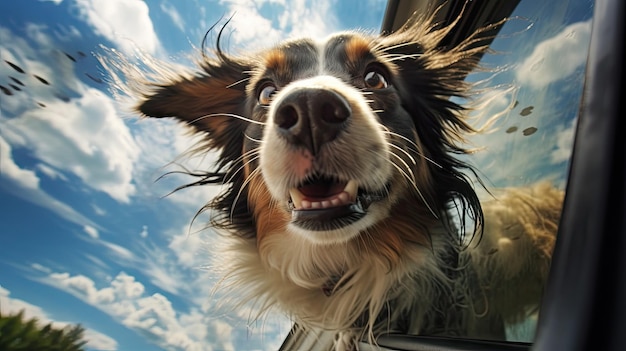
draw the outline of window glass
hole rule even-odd
[[[593,1],[586,0],[554,1],[549,2],[522,0],[491,45],[492,51],[484,56],[481,62],[486,71],[473,73],[467,79],[483,87],[488,102],[475,112],[475,116],[486,124],[488,132],[470,138],[471,145],[483,149],[466,158],[479,172],[488,189],[527,186],[546,180],[565,190],[580,100],[582,94],[593,11]],[[538,313],[533,311],[527,319],[507,326],[506,335],[507,340],[529,342],[533,340]],[[490,194],[482,194],[481,198],[489,198]]]
[[[376,33],[380,28],[386,1],[238,1],[85,0],[0,1],[0,315],[5,316],[23,310],[26,318],[36,317],[43,323],[54,322],[55,326],[80,323],[84,327],[88,350],[277,350],[292,324],[280,314],[256,321],[247,310],[231,313],[217,306],[221,300],[210,296],[216,279],[207,266],[206,246],[211,244],[211,230],[200,230],[207,218],[199,218],[190,229],[190,220],[217,190],[210,188],[167,194],[188,180],[176,176],[154,181],[164,173],[181,169],[178,164],[195,170],[213,160],[177,159],[196,141],[172,122],[163,120],[141,120],[129,112],[123,101],[117,101],[108,83],[110,79],[96,58],[107,47],[132,56],[138,51],[189,67],[207,29],[231,17],[225,46],[232,52],[262,49],[290,36],[324,36],[336,31],[359,27]],[[215,34],[208,35],[208,48],[214,46]]]

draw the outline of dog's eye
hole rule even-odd
[[[369,70],[364,76],[364,83],[367,88],[376,89],[382,89],[388,87],[387,81],[384,75],[380,72],[376,70]]]
[[[271,101],[271,99],[273,95],[276,91],[276,87],[274,85],[270,83],[266,83],[260,90],[258,96],[258,100],[259,104],[264,105],[269,105]]]

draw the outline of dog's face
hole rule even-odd
[[[259,177],[254,186],[267,188],[272,199],[252,198],[251,202],[267,201],[276,203],[276,211],[286,212],[288,219],[284,225],[286,229],[315,243],[328,243],[345,242],[387,217],[399,193],[405,190],[414,176],[422,177],[415,182],[429,182],[428,166],[410,155],[423,153],[421,144],[414,133],[415,127],[409,114],[401,108],[399,97],[393,86],[394,71],[398,68],[379,58],[371,42],[356,34],[343,34],[332,37],[321,43],[305,40],[286,43],[263,54],[261,66],[254,72],[247,89],[248,98],[256,101],[252,108],[253,119],[264,124],[251,124],[247,129],[248,138],[244,148],[251,166],[247,168],[246,177]],[[420,168],[421,172],[415,175],[409,165]]]
[[[396,236],[390,240],[400,247],[403,239],[427,243],[427,238],[404,238],[393,225],[399,220],[407,227],[416,226],[427,228],[444,212],[450,198],[460,196],[463,204],[476,205],[477,201],[471,187],[459,171],[464,165],[449,155],[465,151],[456,146],[460,133],[471,128],[462,120],[461,107],[448,99],[453,96],[462,96],[466,88],[463,78],[475,65],[474,55],[484,49],[461,46],[445,51],[437,45],[448,29],[435,30],[424,21],[416,21],[397,33],[384,37],[373,37],[354,32],[334,35],[321,42],[306,39],[291,41],[249,57],[230,58],[218,48],[215,59],[203,58],[201,74],[155,83],[137,108],[146,115],[156,117],[175,116],[206,134],[205,150],[216,149],[221,151],[217,172],[207,172],[204,183],[225,183],[229,188],[210,205],[223,214],[216,224],[231,229],[239,235],[260,239],[278,233],[290,233],[316,244],[344,243],[359,237],[366,241],[377,241],[380,236]]]

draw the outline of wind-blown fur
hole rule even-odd
[[[527,188],[495,191],[495,198],[481,205],[468,175],[474,171],[455,156],[469,152],[461,146],[465,134],[476,131],[465,121],[466,109],[450,98],[467,98],[471,88],[463,79],[476,67],[479,55],[487,50],[481,30],[453,48],[442,48],[440,42],[456,24],[440,28],[429,18],[415,17],[396,33],[378,37],[356,32],[339,33],[320,42],[305,39],[295,40],[249,56],[233,57],[220,48],[220,30],[214,55],[202,55],[197,74],[156,76],[156,81],[136,79],[131,83],[139,95],[136,110],[149,117],[175,117],[205,136],[198,152],[216,151],[220,154],[214,169],[198,174],[200,180],[184,187],[211,184],[225,184],[224,192],[204,207],[216,214],[211,225],[225,234],[226,247],[217,258],[224,269],[224,287],[234,289],[243,303],[252,301],[260,311],[280,308],[302,326],[337,331],[338,349],[354,346],[357,339],[368,337],[372,342],[379,333],[397,332],[501,338],[504,323],[517,321],[537,309],[547,272],[563,194],[546,183]]]

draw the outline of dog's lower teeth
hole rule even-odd
[[[338,200],[344,203],[346,203],[350,200],[350,196],[347,192],[343,192],[338,195]]]
[[[298,207],[298,203],[294,203],[296,209],[306,210],[309,209],[320,209],[336,207],[350,203],[350,196],[347,192],[343,192],[332,198],[320,201],[301,200]]]
[[[320,201],[315,201],[310,198],[308,199],[296,188],[290,190],[291,199],[290,206],[297,210],[322,209],[336,207],[353,203],[356,201],[356,196],[358,189],[356,181],[352,180],[346,184],[345,190],[338,194]]]

